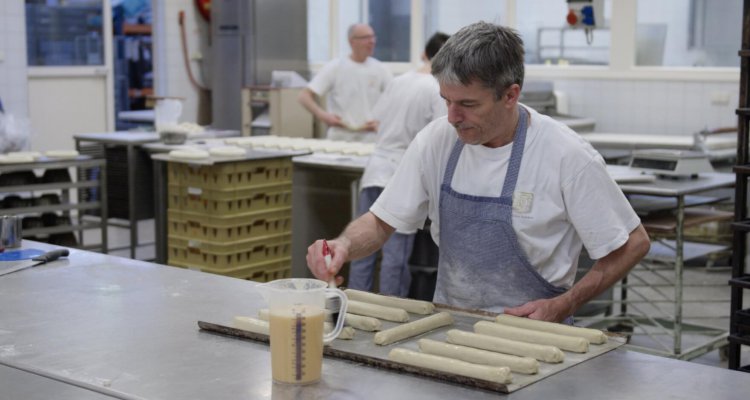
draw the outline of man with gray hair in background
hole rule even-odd
[[[353,24],[348,30],[348,39],[351,49],[349,56],[329,61],[298,96],[299,102],[319,120],[328,125],[327,139],[368,142],[375,142],[378,122],[373,119],[372,110],[384,90],[393,77],[390,71],[380,62],[372,57],[376,42],[376,37],[372,28],[366,24]],[[323,109],[316,101],[327,95],[327,109]]]
[[[438,275],[434,301],[464,308],[489,310],[540,320],[571,323],[577,309],[619,281],[648,252],[650,245],[645,229],[620,189],[607,172],[602,157],[577,134],[564,125],[519,103],[524,74],[523,42],[514,30],[481,21],[456,32],[432,60],[432,74],[436,77],[449,114],[430,123],[413,139],[392,179],[369,212],[352,222],[337,239],[327,241],[333,254],[329,268],[322,257],[322,239],[308,247],[307,264],[315,276],[326,281],[337,274],[345,261],[360,258],[379,249],[395,230],[418,229],[429,216],[432,236],[439,247]],[[596,263],[578,282],[574,282],[582,245]]]
[[[438,83],[430,73],[431,67],[431,60],[447,40],[449,35],[439,32],[432,35],[425,46],[422,56],[423,65],[415,70],[407,72],[395,78],[388,86],[373,110],[374,115],[382,121],[379,125],[376,145],[362,176],[358,208],[359,215],[367,213],[392,176],[409,144],[420,130],[433,120],[446,114],[445,102],[440,97]],[[396,232],[383,244],[378,285],[379,293],[405,297],[409,294],[411,279],[411,271],[408,262],[413,248],[415,232]],[[374,273],[376,262],[376,253],[351,263],[347,287],[354,289],[372,291],[374,286]]]

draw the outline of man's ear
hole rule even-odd
[[[505,92],[503,96],[503,101],[509,104],[507,105],[515,106],[518,102],[520,98],[521,89],[520,85],[516,84],[512,84]]]

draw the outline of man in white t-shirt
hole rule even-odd
[[[391,181],[369,212],[351,223],[337,239],[328,241],[333,255],[329,269],[323,260],[321,239],[308,248],[307,264],[317,278],[327,280],[336,274],[346,260],[358,258],[377,250],[396,229],[407,230],[420,226],[428,215],[432,221],[431,232],[440,249],[435,301],[460,307],[491,310],[540,320],[572,322],[574,311],[622,279],[650,248],[649,239],[635,212],[610,176],[600,155],[571,129],[518,103],[524,74],[523,42],[514,30],[479,21],[464,28],[451,37],[432,61],[432,70],[448,109],[448,116],[431,122],[411,143]],[[589,272],[574,284],[577,262],[583,245],[596,262]]]
[[[430,73],[431,67],[430,61],[449,37],[443,33],[436,33],[427,42],[422,58],[424,63],[420,68],[406,73],[394,79],[388,86],[373,110],[373,114],[379,121],[378,137],[375,149],[368,162],[361,180],[361,188],[358,207],[360,215],[367,213],[392,176],[409,144],[420,130],[434,119],[446,115],[445,103],[440,96],[438,83]],[[410,291],[411,273],[408,262],[414,244],[414,230],[402,232],[396,232],[383,244],[379,278],[379,293],[406,297]],[[376,253],[351,262],[348,284],[349,288],[369,291],[373,291],[373,278],[376,262]]]
[[[348,38],[352,53],[348,57],[332,60],[316,75],[298,97],[299,102],[318,119],[329,126],[327,137],[333,140],[375,142],[378,123],[372,116],[372,110],[381,94],[392,79],[392,74],[382,63],[372,57],[376,41],[376,37],[372,28],[366,24],[353,24],[348,31]],[[327,111],[317,103],[317,97],[327,96]]]

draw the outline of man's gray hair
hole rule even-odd
[[[347,32],[347,38],[351,40],[354,35],[354,31],[357,26],[362,25],[364,25],[361,23],[354,23],[349,26]]]
[[[485,22],[477,22],[461,29],[446,42],[432,60],[432,73],[440,83],[469,85],[475,79],[484,86],[495,90],[496,99],[500,99],[505,89],[515,83],[522,87],[524,76],[524,51],[523,42],[518,33],[512,29]]]

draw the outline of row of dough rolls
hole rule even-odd
[[[514,316],[506,314],[502,314],[496,317],[495,322],[505,325],[534,330],[569,336],[582,337],[592,344],[603,344],[607,342],[607,336],[603,331],[595,329],[570,326],[568,325],[550,322],[534,320],[527,318]]]
[[[375,304],[353,300],[348,300],[347,311],[352,314],[376,318],[394,322],[405,322],[409,321],[409,316],[407,311],[403,309]]]
[[[458,345],[427,339],[419,339],[418,344],[421,352],[460,360],[476,364],[504,367],[509,367],[511,371],[526,374],[534,374],[538,373],[539,363],[536,359],[529,357],[523,357],[474,348],[466,346]]]
[[[453,324],[454,320],[451,314],[447,312],[441,312],[418,320],[403,324],[379,332],[374,335],[374,343],[378,345],[387,345],[398,341],[425,333],[441,327]]]
[[[435,307],[433,303],[425,301],[388,296],[352,289],[346,289],[345,292],[349,300],[364,302],[388,307],[399,308],[411,313],[426,315],[434,313]]]
[[[559,363],[564,361],[564,352],[555,346],[528,343],[475,333],[452,329],[447,332],[447,340],[449,343],[482,349],[500,353],[509,354],[524,357],[531,357],[535,359],[549,363]]]
[[[567,336],[552,333],[521,328],[496,323],[488,321],[480,321],[474,324],[474,331],[480,334],[498,337],[511,340],[536,344],[554,346],[560,349],[573,352],[584,353],[588,351],[589,342],[585,339],[580,337]]]
[[[395,348],[390,351],[388,356],[390,360],[414,366],[431,369],[494,382],[506,384],[511,383],[512,379],[510,368],[475,364],[451,358],[430,354],[422,353],[402,348]]]

